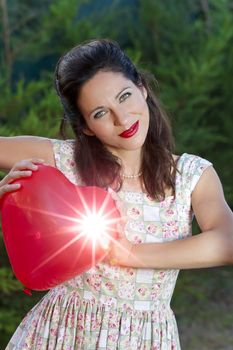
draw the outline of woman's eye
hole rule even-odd
[[[124,93],[122,96],[121,94],[120,101],[121,102],[122,102],[130,96],[132,94],[129,92]]]
[[[105,114],[105,111],[103,110],[98,112],[94,115],[95,120],[96,119],[97,119],[101,117]]]

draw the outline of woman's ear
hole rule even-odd
[[[141,90],[143,95],[145,99],[146,100],[148,96],[148,93],[145,87],[143,86],[142,85]]]
[[[88,126],[87,126],[83,128],[83,133],[88,136],[94,136],[95,134],[90,130]]]
[[[145,100],[147,99],[148,93],[145,87],[141,82],[139,86],[138,86]]]

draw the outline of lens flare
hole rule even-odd
[[[89,237],[94,239],[95,240],[101,237],[106,231],[107,225],[106,221],[101,215],[95,214],[90,214],[85,217],[82,220],[80,228],[83,233]]]

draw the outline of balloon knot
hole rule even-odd
[[[23,291],[24,293],[30,296],[32,296],[31,290],[27,288],[24,288]]]

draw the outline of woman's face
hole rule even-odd
[[[84,117],[87,126],[84,132],[88,135],[94,135],[114,154],[119,156],[122,151],[133,150],[140,150],[145,140],[148,131],[149,123],[149,112],[146,100],[147,96],[147,92],[145,88],[140,88],[131,81],[126,78],[120,73],[99,71],[95,76],[85,83],[80,92],[77,102],[79,108]]]

